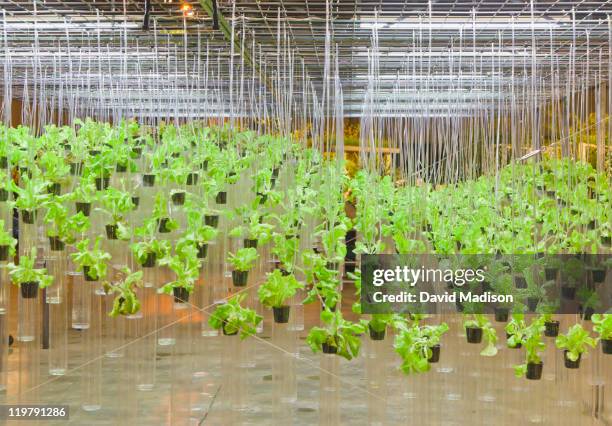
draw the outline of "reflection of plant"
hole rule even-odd
[[[560,334],[556,339],[556,346],[560,349],[565,349],[567,358],[575,362],[580,358],[581,354],[587,352],[587,346],[596,347],[596,340],[589,336],[589,332],[583,328],[580,324],[576,324],[570,328],[566,334]]]
[[[284,276],[278,268],[268,275],[266,282],[259,287],[258,294],[260,302],[265,306],[272,308],[274,307],[279,308],[286,304],[286,301],[295,295],[298,289],[302,289],[304,288],[303,284],[296,280],[295,276],[292,274]]]
[[[228,299],[227,302],[218,306],[209,319],[209,325],[214,329],[223,330],[224,334],[231,335],[240,332],[240,338],[243,339],[255,334],[257,325],[262,321],[262,317],[257,314],[254,310],[242,307],[241,304],[246,298],[246,293],[240,293]]]
[[[140,310],[141,304],[135,292],[135,288],[142,286],[143,271],[132,272],[129,268],[126,267],[120,270],[125,274],[125,278],[117,283],[105,283],[105,290],[107,294],[116,293],[117,295],[114,300],[112,310],[109,314],[110,316],[115,317],[119,315],[134,315]]]

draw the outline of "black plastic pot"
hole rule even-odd
[[[470,343],[476,344],[481,343],[483,334],[483,332],[482,328],[478,327],[465,327],[466,332],[467,342]]]
[[[155,266],[157,257],[156,253],[148,253],[145,259],[142,263],[142,267],[145,268],[150,268]]]
[[[155,185],[155,181],[156,175],[154,174],[143,174],[142,178],[143,186],[146,187],[152,187]]]
[[[32,282],[27,282],[21,283],[20,288],[22,298],[27,299],[31,299],[36,298],[38,293],[39,285],[38,281],[30,281]]]
[[[272,178],[277,179],[279,174],[279,169],[280,168],[276,167],[272,170]]]
[[[607,246],[611,246],[612,244],[612,237],[608,236],[604,237],[602,237],[601,240],[602,245]]]
[[[219,223],[219,216],[217,215],[205,215],[204,217],[204,221],[207,226],[210,226],[214,228],[217,228]]]
[[[90,150],[89,151],[89,155],[93,157],[94,156],[98,155],[102,152],[101,151],[96,149],[92,149]]]
[[[171,199],[174,205],[176,206],[180,206],[184,205],[185,201],[186,193],[184,192],[176,192],[172,194]]]
[[[202,170],[206,171],[208,168],[209,160],[206,160],[202,162],[200,166]]]
[[[25,224],[34,224],[36,216],[36,211],[34,210],[21,210],[21,214],[22,220]]]
[[[177,303],[185,303],[189,301],[189,294],[188,290],[182,287],[174,287],[173,290],[174,302]]]
[[[568,358],[568,352],[566,349],[564,352],[564,364],[566,368],[571,369],[578,369],[580,365],[581,357],[581,353],[579,356],[577,360],[573,361]]]
[[[117,233],[118,229],[118,225],[108,224],[105,227],[107,238],[107,239],[112,240],[117,240],[118,238]]]
[[[385,339],[386,332],[386,328],[381,331],[377,331],[373,329],[370,325],[368,325],[369,333],[371,340],[380,341]]]
[[[522,276],[515,276],[514,279],[515,287],[518,289],[523,289],[527,288],[527,283],[524,277]]]
[[[196,245],[197,251],[197,258],[202,259],[206,258],[207,255],[208,245],[209,244],[205,244],[199,243]]]
[[[495,317],[495,321],[500,322],[507,322],[508,320],[509,314],[509,310],[508,308],[500,307],[495,307],[494,310]]]
[[[551,281],[556,279],[558,270],[557,268],[545,268],[545,277],[546,281]]]
[[[53,183],[49,185],[47,189],[48,193],[53,195],[57,196],[61,195],[61,184],[59,183]]]
[[[131,200],[134,205],[134,207],[136,210],[139,206],[139,198],[138,196],[134,196],[130,198],[132,199]]]
[[[110,183],[110,178],[108,177],[98,177],[96,178],[95,179],[95,185],[97,190],[99,191],[107,189]]]
[[[544,331],[545,336],[550,337],[557,337],[559,334],[559,325],[560,325],[559,321],[546,321],[545,324],[545,333]]]
[[[223,335],[228,336],[233,336],[238,334],[238,332],[237,330],[233,332],[226,332],[225,325],[222,327],[222,331]]]
[[[562,286],[561,289],[561,295],[564,299],[571,300],[575,299],[576,293],[576,289],[575,287],[567,286]]]
[[[91,203],[87,202],[75,202],[76,210],[77,213],[83,213],[84,216],[90,216],[91,208]]]
[[[543,367],[543,363],[541,362],[539,363],[527,363],[527,367],[526,378],[529,380],[540,380],[542,375]]]
[[[259,205],[265,204],[268,198],[268,196],[267,194],[259,193],[260,192],[256,193],[256,196],[260,197]]]
[[[437,344],[429,348],[433,351],[432,352],[431,356],[428,358],[428,362],[431,363],[438,363],[440,358],[440,354],[441,348],[439,344]]]
[[[612,355],[612,339],[601,339],[601,343],[602,351],[604,354]]]
[[[596,222],[595,220],[591,220],[588,224],[587,226],[589,230],[594,230],[596,227]]]
[[[9,246],[7,245],[0,245],[0,261],[8,261],[9,259]]]
[[[233,269],[232,274],[233,285],[237,287],[242,287],[246,286],[248,279],[248,271],[242,271],[234,270]]]
[[[592,271],[593,282],[596,283],[602,283],[605,281],[606,273],[606,269],[604,268],[594,268]]]
[[[284,324],[289,322],[290,308],[290,306],[286,305],[285,306],[277,307],[272,307],[274,320],[275,323]]]
[[[336,354],[337,352],[337,346],[334,346],[327,343],[323,343],[322,346],[322,352],[326,354]]]
[[[8,168],[8,160],[6,156],[2,156],[1,158],[0,156],[0,169],[4,169]]]
[[[258,240],[256,239],[244,239],[243,242],[244,248],[257,248],[258,244]]]
[[[158,222],[158,231],[161,233],[170,233],[171,231],[167,226],[170,219],[168,218],[160,218]]]
[[[579,311],[582,317],[585,321],[590,321],[593,314],[595,313],[594,308],[590,307],[588,307],[584,308],[583,306],[579,306]]]
[[[83,270],[84,280],[90,282],[94,282],[98,280],[94,278],[89,275],[90,267],[88,266],[83,266]]]
[[[59,237],[55,236],[50,236],[49,239],[50,250],[53,251],[63,251],[65,248],[65,244]]]
[[[123,173],[127,172],[127,165],[125,164],[117,164],[116,167],[115,171],[119,173]]]
[[[526,301],[527,301],[527,306],[530,312],[535,312],[536,309],[539,302],[539,298],[535,297],[528,297]]]
[[[0,189],[0,202],[5,202],[8,200],[9,192],[5,189]]]
[[[196,185],[199,179],[199,175],[197,173],[191,172],[193,173],[189,173],[187,176],[186,184],[190,186],[192,185]]]
[[[217,204],[221,204],[222,205],[227,203],[227,192],[225,191],[221,191],[216,195],[216,199],[215,200]]]

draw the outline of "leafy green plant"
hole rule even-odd
[[[279,234],[274,234],[272,252],[278,259],[283,269],[284,269],[288,272],[292,272],[294,268],[295,263],[299,249],[299,239],[295,238],[286,238],[286,236]]]
[[[497,353],[496,343],[498,338],[495,330],[484,314],[470,314],[465,317],[463,324],[465,329],[472,328],[481,329],[486,342],[486,345],[480,353],[483,356],[495,356]]]
[[[259,256],[255,248],[242,248],[237,250],[235,254],[229,253],[227,260],[233,266],[235,270],[244,272],[248,271],[254,267],[257,260]]]
[[[134,315],[140,310],[141,304],[136,294],[135,290],[143,285],[142,281],[143,275],[142,271],[133,272],[128,268],[127,267],[120,269],[125,276],[126,277],[116,283],[105,283],[104,288],[106,293],[109,294],[116,293],[111,312],[108,314],[113,317],[121,315]]]
[[[304,285],[298,281],[293,274],[283,275],[280,270],[277,269],[270,273],[265,283],[258,288],[258,296],[261,303],[265,306],[271,308],[279,308],[285,305],[287,300],[294,296],[299,289],[303,289]]]
[[[332,312],[326,310],[321,312],[321,321],[327,327],[315,327],[311,328],[306,340],[312,351],[316,353],[322,351],[326,353],[337,353],[338,355],[350,360],[358,355],[362,341],[357,337],[365,331],[364,326],[359,323],[354,323],[344,319],[340,311]]]
[[[63,242],[69,244],[74,244],[78,236],[87,230],[90,226],[89,218],[81,212],[74,215],[70,215],[67,208],[63,202],[64,198],[56,197],[47,204],[47,211],[44,219],[46,223],[50,225],[46,232],[48,237],[57,237]]]
[[[212,329],[223,330],[224,334],[231,335],[240,332],[240,338],[244,339],[256,333],[256,328],[263,319],[253,309],[241,307],[241,303],[246,299],[246,293],[240,293],[228,299],[226,303],[218,305],[214,312],[211,315],[208,322]]]
[[[107,273],[107,262],[111,259],[111,255],[100,248],[102,239],[101,237],[97,237],[92,248],[89,248],[90,243],[90,239],[84,239],[78,242],[76,245],[77,252],[73,253],[70,255],[74,263],[93,280],[101,280],[105,278]]]
[[[192,293],[196,281],[199,276],[200,263],[196,256],[196,248],[191,246],[184,248],[174,256],[167,256],[160,260],[159,264],[167,266],[174,272],[176,279],[167,283],[161,287],[158,291],[160,293],[172,294],[175,288],[184,288],[188,293]]]
[[[39,178],[31,178],[26,175],[21,176],[22,186],[18,186],[12,180],[9,185],[10,190],[16,193],[18,197],[15,202],[15,207],[21,210],[34,211],[45,206],[51,196],[47,192],[48,182]]]
[[[546,346],[543,340],[543,334],[545,329],[543,317],[539,317],[533,319],[530,325],[522,329],[522,342],[525,349],[526,363],[514,366],[515,376],[521,377],[527,374],[528,368],[528,364],[542,364],[541,353],[545,350]]]
[[[14,284],[19,285],[26,283],[34,282],[38,283],[39,288],[44,288],[48,287],[53,283],[54,277],[47,274],[47,270],[44,268],[35,268],[37,253],[36,247],[33,247],[29,256],[21,256],[19,259],[19,264],[17,265],[11,262],[7,265],[11,279]]]
[[[8,247],[8,253],[9,257],[13,257],[15,254],[15,249],[17,241],[10,233],[5,230],[5,221],[0,219],[0,247],[3,246]]]
[[[612,340],[612,314],[593,314],[591,320],[594,323],[593,330],[598,333],[601,340]]]
[[[589,332],[583,328],[580,324],[575,324],[570,328],[566,334],[560,334],[556,339],[556,346],[560,349],[566,350],[566,357],[573,362],[578,361],[583,353],[587,352],[589,346],[594,348],[596,345],[596,340],[589,336]]]
[[[306,298],[303,303],[306,304],[312,303],[318,300],[327,308],[334,308],[340,299],[340,282],[337,271],[332,270],[327,268],[327,263],[320,254],[315,253],[311,250],[307,250],[302,253],[302,258],[304,266],[303,271],[306,277],[306,281],[311,287]]]
[[[111,221],[110,224],[117,225],[125,223],[127,213],[133,210],[135,206],[132,202],[131,195],[127,192],[110,187],[104,191],[101,200],[103,207],[102,211],[108,215]]]
[[[506,324],[505,329],[508,336],[507,343],[508,347],[514,348],[515,347],[519,347],[523,344],[525,330],[527,326],[524,318],[524,314],[520,313],[514,313],[511,320]]]
[[[442,335],[447,332],[449,328],[447,324],[443,323],[436,325],[421,326],[417,323],[407,327],[403,327],[395,337],[394,348],[396,352],[402,360],[401,369],[405,374],[423,373],[429,371],[431,367],[429,360],[432,358],[433,352],[432,348],[439,345]]]

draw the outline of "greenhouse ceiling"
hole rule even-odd
[[[272,80],[278,89],[284,80],[301,81],[319,97],[334,87],[342,87],[345,115],[362,115],[366,98],[393,104],[384,111],[430,111],[434,114],[444,109],[448,90],[457,95],[456,102],[470,104],[489,100],[491,106],[511,97],[517,102],[537,92],[537,99],[561,98],[570,85],[592,86],[608,77],[612,1],[382,1],[296,1],[162,0],[140,1],[17,0],[0,2],[2,10],[0,56],[4,64],[3,72],[12,87],[12,97],[33,97],[24,93],[36,85],[47,88],[47,96],[62,90],[105,92],[111,79],[117,88],[138,85],[138,89],[163,99],[180,89],[207,97],[199,82],[201,78],[221,91],[232,85],[238,97],[240,80],[256,78],[266,85]],[[421,105],[400,105],[407,94],[414,94]],[[295,63],[288,73],[286,66],[288,58]],[[217,20],[212,19],[217,8]]]

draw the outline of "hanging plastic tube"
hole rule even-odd
[[[66,298],[66,273],[65,269],[66,263],[65,250],[51,251],[50,255],[47,259],[47,267],[49,274],[54,277],[54,284],[50,287],[46,289],[46,301],[49,311],[49,362],[48,369],[50,375],[64,375],[67,369],[68,361],[68,330],[69,326],[68,317],[68,304]]]
[[[9,316],[10,278],[9,280],[8,271],[6,267],[6,261],[2,261],[0,264],[0,392],[4,392],[7,388],[8,370],[9,340],[8,322]]]
[[[102,357],[103,353],[101,344],[103,317],[107,314],[104,310],[106,293],[99,286],[93,283],[87,283],[90,287],[89,298],[90,298],[91,318],[89,328],[83,331],[83,337],[84,343],[82,352],[83,356],[82,361],[85,365],[81,377],[81,387],[82,397],[81,406],[84,411],[96,411],[102,408],[101,398],[102,394]]]
[[[156,357],[156,351],[157,339],[156,335],[157,317],[157,297],[154,279],[155,268],[143,268],[143,278],[144,286],[142,290],[141,310],[143,317],[141,321],[141,327],[138,333],[139,340],[136,344],[140,350],[136,360],[137,364],[136,385],[137,389],[141,391],[149,391],[153,389],[155,385]]]
[[[339,411],[340,391],[338,380],[339,364],[339,360],[337,355],[329,354],[322,354],[320,357],[320,376],[319,399],[319,425],[324,426],[331,426],[340,424],[340,415]]]

